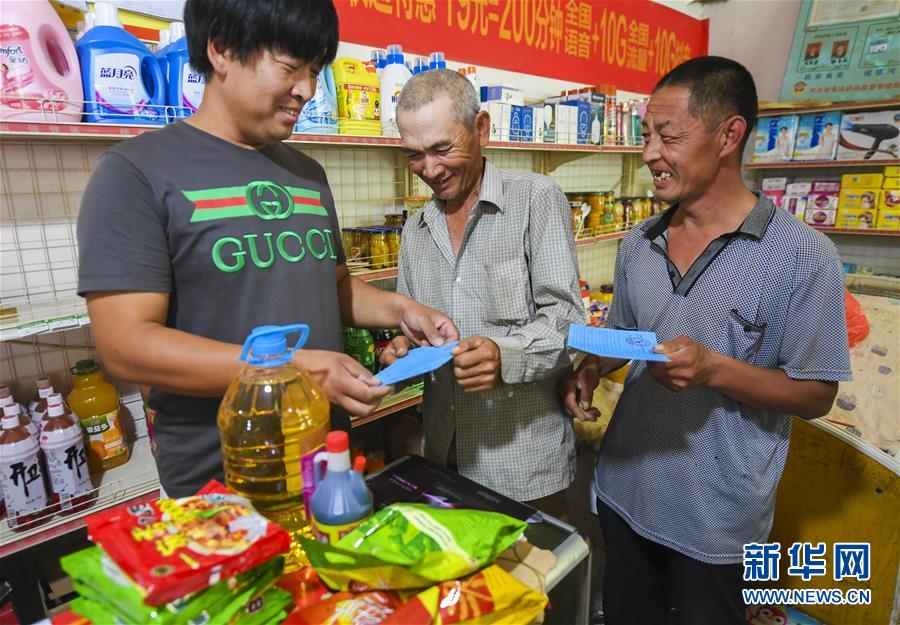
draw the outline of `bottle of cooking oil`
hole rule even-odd
[[[291,571],[308,564],[298,537],[313,538],[308,505],[314,489],[314,456],[322,450],[329,427],[329,404],[323,392],[313,380],[293,363],[292,352],[305,343],[309,333],[308,326],[299,324],[286,326],[264,326],[254,329],[245,341],[241,358],[248,363],[228,389],[221,403],[218,416],[226,484],[233,492],[249,499],[259,512],[288,531],[292,536],[291,551],[287,558],[286,569]],[[287,345],[287,334],[299,333],[299,338],[293,348]]]

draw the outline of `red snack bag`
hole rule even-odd
[[[155,606],[164,604],[250,569],[288,551],[291,537],[284,529],[266,519],[254,510],[247,500],[231,493],[220,483],[211,481],[196,496],[177,499],[164,499],[136,506],[115,508],[92,515],[87,521],[88,534],[128,576],[146,591],[145,604]]]
[[[378,625],[393,614],[402,603],[396,592],[379,590],[360,593],[340,592],[325,598],[317,603],[293,611],[281,625],[319,625],[326,623],[337,625]],[[429,619],[423,623],[432,623]],[[411,623],[416,621],[406,621]]]
[[[309,566],[301,568],[295,572],[283,575],[275,585],[292,594],[295,609],[300,609],[319,602],[325,594],[330,595],[332,591],[320,580],[313,567]]]

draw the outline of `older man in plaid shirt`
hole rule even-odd
[[[418,74],[407,83],[397,103],[403,151],[413,172],[435,192],[423,210],[409,218],[404,230],[399,264],[398,291],[451,315],[464,338],[454,352],[453,366],[439,370],[426,386],[424,402],[425,455],[498,492],[558,516],[565,516],[565,491],[575,476],[575,447],[572,420],[565,413],[555,393],[556,382],[571,369],[572,358],[565,347],[568,324],[584,322],[569,205],[557,184],[543,175],[500,170],[481,156],[488,142],[490,117],[479,109],[479,97],[464,76],[444,69]],[[408,344],[402,337],[385,350],[382,361],[389,362],[406,353]]]

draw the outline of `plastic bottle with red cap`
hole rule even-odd
[[[19,403],[14,402],[4,407],[0,435],[0,485],[7,508],[7,522],[12,531],[23,531],[46,522],[52,516],[48,507],[48,497],[41,463],[39,458],[40,450],[38,443],[22,423]]]
[[[67,410],[60,394],[53,394],[46,399],[48,405],[40,436],[40,446],[44,453],[52,491],[51,506],[61,514],[68,515],[83,509],[93,500],[92,486],[88,466],[83,434],[79,421]]]
[[[361,523],[373,513],[373,496],[362,478],[366,458],[357,455],[351,468],[348,433],[342,431],[332,431],[326,437],[326,452],[317,453],[314,461],[316,489],[310,500],[310,509],[313,519],[313,527],[318,541],[326,543],[334,543]],[[322,477],[322,464],[327,464],[326,474]]]

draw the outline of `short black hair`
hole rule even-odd
[[[757,120],[758,104],[756,85],[750,72],[741,64],[733,60],[716,56],[704,56],[691,59],[679,65],[663,76],[654,88],[654,92],[666,87],[684,87],[690,91],[689,111],[695,117],[703,121],[708,130],[713,130],[727,117],[737,114],[747,121],[747,130],[741,144],[742,151]]]
[[[206,52],[209,40],[217,40],[234,52],[241,63],[247,63],[257,52],[267,49],[295,57],[307,63],[324,65],[332,62],[336,56],[338,43],[338,17],[332,0],[187,0],[184,9],[184,20],[191,66],[208,77],[214,71]]]

